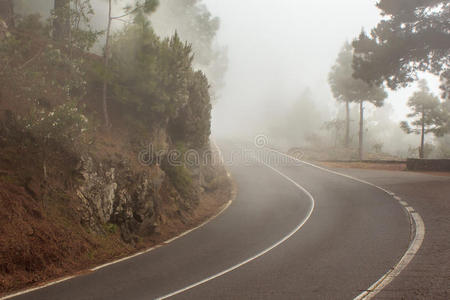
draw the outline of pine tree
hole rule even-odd
[[[364,130],[364,105],[366,101],[378,107],[383,106],[384,101],[387,97],[387,93],[382,85],[369,84],[360,79],[354,78],[352,65],[353,55],[353,50],[350,44],[346,42],[338,58],[336,64],[332,69],[329,76],[329,81],[333,94],[338,101],[345,101],[347,110],[346,123],[346,145],[348,145],[349,117],[349,102],[355,102],[359,104],[360,117],[359,126],[359,159],[363,160]]]
[[[118,16],[112,16],[112,0],[108,0],[108,19],[106,33],[106,40],[104,50],[104,77],[103,82],[102,101],[104,118],[105,126],[107,129],[111,126],[109,118],[108,107],[107,103],[108,91],[108,81],[110,52],[111,46],[110,44],[111,40],[111,29],[112,21],[116,20],[120,20],[129,16],[134,16],[138,18],[142,18],[144,14],[149,15],[155,11],[159,4],[159,0],[136,0],[133,6],[129,5],[125,7],[125,14]]]
[[[406,121],[401,122],[400,127],[408,134],[414,133],[421,136],[421,140],[419,150],[419,156],[422,160],[424,158],[425,136],[429,133],[433,133],[437,136],[443,136],[443,131],[442,126],[444,123],[444,117],[441,104],[438,97],[434,96],[430,91],[425,80],[421,80],[419,83],[420,90],[414,93],[408,100],[408,105],[412,112],[406,116],[412,120],[410,122]]]
[[[449,73],[450,57],[450,2],[446,0],[381,0],[376,4],[383,16],[383,20],[367,34],[363,31],[353,44],[355,51],[354,65],[356,77],[369,82],[386,82],[390,88],[395,89],[406,86],[417,79],[417,71],[426,71],[442,77]]]

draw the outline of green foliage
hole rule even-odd
[[[446,0],[422,0],[418,1],[404,0],[382,0],[377,4],[385,18],[367,35],[364,31],[354,42],[355,51],[354,64],[356,77],[360,78],[367,82],[371,82],[379,84],[384,81],[393,89],[406,86],[417,79],[416,71],[428,71],[439,76],[448,73],[450,62],[450,16],[450,2]]]
[[[387,94],[381,85],[369,84],[360,79],[353,78],[353,69],[352,65],[353,57],[353,51],[352,46],[348,43],[346,43],[339,54],[338,58],[329,75],[329,83],[333,94],[337,101],[343,101],[355,102],[364,101],[368,101],[378,107],[382,106],[387,96]]]
[[[193,184],[192,176],[189,170],[184,166],[176,166],[165,163],[164,166],[164,170],[170,179],[170,181],[181,196],[186,199],[195,199],[196,193]]]
[[[443,128],[445,118],[439,98],[433,95],[429,90],[425,81],[419,82],[420,90],[414,93],[408,100],[408,105],[411,109],[411,113],[406,116],[412,120],[410,122],[404,121],[400,124],[401,128],[408,134],[414,133],[417,134],[422,134],[422,125],[424,134],[433,133],[437,136],[443,136],[445,127]]]
[[[211,124],[211,108],[208,81],[202,72],[198,70],[193,76],[189,88],[189,96],[188,105],[184,106],[176,118],[170,123],[171,134],[175,140],[180,140],[190,145],[191,147],[199,149],[206,145],[209,139]]]
[[[75,102],[67,102],[49,110],[44,109],[37,104],[33,105],[33,109],[28,117],[22,119],[24,129],[29,132],[34,136],[46,140],[53,140],[63,145],[73,143],[87,130],[88,120],[80,111]]]
[[[101,58],[88,52],[101,33],[90,28],[93,11],[89,0],[66,0],[57,2],[70,4],[58,6],[62,11],[53,11],[47,22],[42,22],[38,15],[30,15],[19,18],[14,31],[0,43],[0,82],[17,91],[17,96],[27,108],[18,109],[24,130],[34,136],[42,147],[44,174],[51,146],[61,145],[70,147],[76,145],[95,118],[89,122],[80,109],[87,99],[88,92],[98,92],[98,87],[88,91],[88,85],[97,86],[105,79],[111,92],[107,99],[123,112],[119,119],[127,124],[129,130],[146,137],[156,127],[169,130],[169,143],[183,144],[186,149],[193,147],[200,149],[206,145],[210,134],[211,108],[208,80],[202,72],[193,70],[194,57],[191,45],[183,41],[177,33],[169,38],[161,39],[155,34],[147,16],[157,8],[158,0],[137,1],[123,11],[133,20],[112,37],[110,51],[106,51],[110,63],[108,68],[103,67]],[[167,167],[180,194],[191,196],[195,193],[189,171],[184,167]],[[59,39],[55,38],[55,21],[58,17],[63,24],[68,20],[69,30]],[[89,104],[90,108],[96,109],[95,104]]]
[[[0,44],[0,62],[3,62],[3,67],[0,67],[0,77],[4,76],[7,80],[11,80],[8,84],[12,86],[17,85],[17,89],[21,91],[26,99],[32,101],[49,98],[52,93],[56,93],[65,100],[75,99],[80,101],[86,94],[87,83],[86,78],[84,52],[89,50],[100,33],[90,30],[88,23],[92,11],[88,1],[72,1],[78,4],[72,13],[72,23],[70,40],[62,45],[50,39],[51,30],[50,21],[46,23],[41,22],[39,15],[29,15],[25,17],[17,24],[14,34]]]
[[[359,102],[360,106],[359,147],[359,157],[361,161],[363,157],[363,152],[364,120],[364,102],[369,102],[378,107],[384,106],[384,101],[388,96],[382,83],[369,83],[354,77],[352,64],[353,58],[353,47],[347,42],[339,54],[338,58],[329,75],[329,83],[334,96],[339,101],[350,102]],[[347,129],[349,122],[349,116],[347,113]],[[347,135],[345,144],[348,145],[348,135]]]
[[[112,48],[111,69],[112,76],[110,83],[115,99],[130,107],[148,119],[149,124],[155,122],[161,122],[176,116],[180,108],[187,104],[188,96],[188,82],[191,69],[192,56],[190,46],[181,42],[176,33],[172,38],[161,41],[155,34],[147,21],[138,19],[139,22],[125,27],[122,31],[115,36]]]
[[[166,37],[176,31],[177,31],[182,39],[188,41],[192,44],[192,48],[194,53],[194,64],[200,68],[207,76],[211,85],[210,90],[213,94],[219,91],[224,86],[224,75],[226,72],[228,62],[227,55],[227,48],[218,46],[215,39],[220,26],[220,21],[217,17],[213,17],[205,4],[200,0],[163,0],[152,21],[156,31]]]
[[[86,95],[86,84],[84,58],[83,52],[87,50],[88,46],[83,38],[78,39],[74,37],[72,46],[63,45],[51,39],[49,23],[42,23],[38,15],[29,15],[17,22],[14,32],[0,44],[0,61],[5,62],[0,71],[0,80],[4,85],[13,90],[17,101],[17,109],[10,106],[19,120],[18,124],[23,131],[34,137],[37,148],[42,156],[44,178],[47,178],[47,165],[49,150],[55,146],[59,149],[64,148],[71,152],[80,144],[83,133],[88,129],[88,120],[79,109],[79,101],[84,99]],[[84,45],[81,49],[73,45]]]
[[[115,234],[119,229],[117,225],[112,223],[108,223],[110,222],[103,224],[103,227],[104,231],[110,234]]]
[[[169,22],[174,23],[169,25],[171,28],[175,28],[180,31],[180,35],[185,39],[191,42],[195,50],[196,57],[195,59],[197,63],[203,66],[209,65],[214,59],[216,54],[213,49],[213,41],[220,26],[219,18],[215,17],[212,17],[206,6],[202,4],[200,0],[179,1],[181,0],[166,0],[164,4],[167,8],[169,17]]]
[[[133,24],[127,26],[114,37],[112,48],[110,86],[115,100],[134,112],[148,127],[157,124],[165,126],[169,125],[174,142],[180,141],[187,143],[194,147],[202,147],[207,143],[210,133],[210,118],[211,108],[208,81],[202,72],[194,72],[192,65],[193,58],[191,46],[181,40],[176,32],[171,38],[160,40],[155,34],[148,21],[141,15],[137,15]]]

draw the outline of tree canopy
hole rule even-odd
[[[155,33],[146,18],[136,18],[134,23],[127,26],[115,36],[112,46],[111,69],[112,76],[110,80],[110,84],[114,98],[141,118],[149,126],[157,124],[162,125],[168,125],[172,129],[173,139],[182,141],[195,147],[201,147],[206,144],[210,133],[210,116],[211,108],[208,81],[202,72],[193,70],[192,64],[193,56],[191,45],[182,41],[176,32],[172,37],[161,40]]]
[[[152,23],[157,33],[163,36],[171,36],[176,30],[182,40],[187,40],[191,43],[194,56],[194,65],[202,70],[208,77],[211,87],[212,93],[217,93],[224,84],[224,75],[226,71],[228,62],[226,48],[219,46],[216,42],[216,36],[220,26],[220,20],[216,17],[212,16],[205,4],[200,0],[166,0],[161,2],[158,10],[152,18]]]
[[[445,116],[439,98],[433,95],[428,88],[426,81],[422,80],[419,83],[420,90],[414,93],[408,100],[408,105],[411,109],[411,113],[406,116],[411,119],[411,122],[405,121],[401,122],[400,127],[408,134],[414,133],[420,135],[421,135],[421,143],[419,149],[419,158],[425,158],[425,135],[429,133],[433,133],[437,136],[443,136],[444,132]]]
[[[387,96],[384,88],[378,85],[368,83],[360,79],[353,77],[353,69],[352,65],[353,55],[353,51],[352,47],[349,43],[345,43],[341,51],[338,56],[336,63],[333,67],[329,75],[329,83],[334,97],[339,101],[349,101],[351,102],[368,101],[378,107],[383,105],[383,103]]]
[[[408,105],[412,111],[406,116],[411,119],[411,122],[403,121],[401,124],[402,129],[408,134],[412,133],[419,134],[424,130],[424,134],[433,133],[438,136],[442,136],[443,134],[442,125],[444,124],[442,108],[438,97],[437,97],[431,93],[427,85],[426,81],[420,81],[419,84],[420,90],[415,92],[408,100]]]
[[[355,50],[354,62],[355,76],[367,82],[376,83],[386,82],[391,89],[403,87],[416,80],[418,71],[427,71],[441,77],[443,81],[448,79],[450,75],[449,69],[450,59],[450,2],[446,0],[381,0],[377,5],[385,18],[368,34],[363,31],[353,43]]]

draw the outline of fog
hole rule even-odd
[[[283,0],[276,3],[264,0],[252,1],[236,1],[205,0],[214,15],[219,16],[222,21],[218,39],[229,47],[229,70],[226,77],[226,87],[223,93],[223,98],[214,110],[214,132],[220,134],[245,131],[252,134],[259,131],[266,131],[270,120],[270,112],[277,111],[281,107],[290,108],[306,88],[310,89],[317,107],[322,111],[324,119],[333,114],[335,106],[328,87],[327,80],[328,73],[342,45],[346,40],[350,40],[358,34],[362,27],[373,27],[380,18],[373,1],[354,0],[345,2],[329,1],[312,2]],[[232,120],[227,116],[234,115]],[[309,123],[302,126],[308,127]]]
[[[213,122],[213,131],[216,136],[230,136],[243,135],[250,137],[259,133],[270,135],[271,140],[291,146],[305,144],[305,135],[314,133],[325,134],[320,129],[322,123],[335,118],[340,108],[332,97],[327,80],[328,74],[344,42],[353,40],[363,28],[368,30],[376,25],[381,19],[375,1],[368,0],[324,1],[306,1],[284,0],[277,1],[259,0],[204,0],[210,11],[222,21],[218,36],[218,42],[228,46],[228,56],[229,64],[222,95],[214,109]],[[398,127],[399,121],[405,118],[407,111],[406,105],[407,99],[415,89],[414,86],[394,92],[389,91],[386,107],[371,116],[376,110],[367,105],[370,120],[379,115],[384,118],[377,121],[367,121],[369,125],[378,124],[378,129],[392,125],[391,131],[369,132],[369,139],[398,143],[389,145],[385,149],[393,153],[404,152],[412,145],[417,146],[417,137],[404,134]],[[420,75],[428,79],[432,91],[439,95],[439,81],[431,75]],[[310,103],[302,103],[302,96],[306,90],[310,93]],[[353,123],[357,123],[358,117],[354,116]]]
[[[323,128],[324,122],[343,117],[343,107],[333,99],[328,82],[328,74],[343,44],[347,41],[351,42],[363,29],[370,30],[382,19],[373,0],[315,1],[281,0],[276,2],[267,0],[194,0],[196,12],[187,11],[175,0],[163,0],[157,10],[150,19],[157,34],[165,38],[177,31],[181,38],[193,44],[195,67],[204,71],[209,78],[213,100],[213,137],[239,137],[249,139],[258,134],[266,134],[273,143],[283,147],[308,146],[312,140],[320,140],[320,146],[332,146],[336,140]],[[407,156],[410,148],[418,147],[418,136],[407,135],[400,130],[399,122],[404,120],[408,111],[406,104],[408,97],[417,89],[414,84],[407,88],[390,92],[383,108],[377,109],[366,103],[366,149],[370,151],[375,144],[384,143],[383,150],[395,155]],[[107,19],[107,2],[103,0],[91,0],[95,13],[93,20],[94,27],[99,30],[105,30]],[[42,0],[39,6],[33,7],[36,3],[19,0],[18,10],[24,12],[40,12],[45,18],[54,1]],[[352,105],[352,124],[351,129],[352,145],[356,146],[358,130],[357,126],[358,116],[357,107]],[[421,78],[427,79],[432,92],[440,94],[438,79],[431,75],[420,74]],[[209,28],[201,28],[212,31],[202,35],[197,32],[202,20],[194,19],[191,15],[203,15]],[[124,6],[131,1],[117,1],[113,10],[113,15],[120,15]],[[104,43],[101,38],[93,50],[100,54]],[[114,21],[113,31],[119,30],[125,23]],[[429,142],[434,139],[430,133]]]

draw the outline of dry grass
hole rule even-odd
[[[150,248],[201,224],[219,212],[232,197],[233,187],[232,180],[228,180],[215,190],[203,194],[197,207],[187,212],[177,211],[182,215],[169,216],[174,213],[171,201],[164,201],[164,212],[165,219],[155,233],[132,246],[125,243],[121,240],[119,230],[107,232],[104,236],[87,232],[77,221],[74,209],[61,199],[44,209],[41,204],[31,197],[25,189],[14,184],[0,181],[0,296],[24,288],[39,285],[52,280],[72,274],[85,273],[88,269],[101,264],[130,255],[144,249]]]

